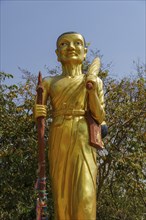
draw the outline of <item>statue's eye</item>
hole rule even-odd
[[[67,45],[67,42],[63,42],[59,45],[62,47]]]
[[[82,45],[83,44],[79,41],[77,41],[76,44],[78,46]]]

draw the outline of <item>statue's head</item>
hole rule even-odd
[[[70,63],[77,64],[81,64],[86,57],[87,51],[86,43],[84,37],[80,34],[76,32],[65,32],[58,37],[56,45],[57,46],[56,53],[59,61],[63,64]]]

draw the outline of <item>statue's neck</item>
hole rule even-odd
[[[70,77],[68,76],[73,77],[83,74],[82,73],[82,64],[75,65],[73,64],[64,64],[66,65],[62,65],[62,71],[63,69],[62,75]]]

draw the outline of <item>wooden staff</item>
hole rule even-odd
[[[46,189],[46,185],[45,166],[45,146],[44,139],[45,125],[45,121],[44,116],[41,116],[37,118],[38,139],[38,179],[36,185],[36,189],[38,190],[38,194],[36,212],[36,219],[39,220],[46,220],[48,219],[46,214],[47,204]],[[42,105],[43,103],[43,94],[42,77],[41,73],[40,71],[38,77],[37,96],[37,104]]]

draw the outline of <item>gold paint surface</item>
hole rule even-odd
[[[87,50],[86,50],[82,36],[79,34],[70,34],[62,36],[59,40],[57,51],[58,59],[62,64],[63,73],[59,76],[45,78],[43,82],[44,90],[43,96],[42,115],[45,115],[45,111],[48,98],[51,99],[52,110],[54,117],[49,132],[49,136],[48,140],[49,148],[48,156],[49,160],[50,173],[52,184],[55,208],[55,216],[56,220],[96,220],[96,180],[97,172],[96,149],[89,145],[89,137],[87,124],[84,113],[87,107],[87,93],[86,86],[87,76],[82,73],[81,65],[86,55]],[[90,108],[93,117],[101,123],[104,119],[104,103],[102,81],[95,75],[93,80],[94,86],[93,90],[89,92],[89,100]],[[41,114],[40,106],[35,105],[35,117]]]

